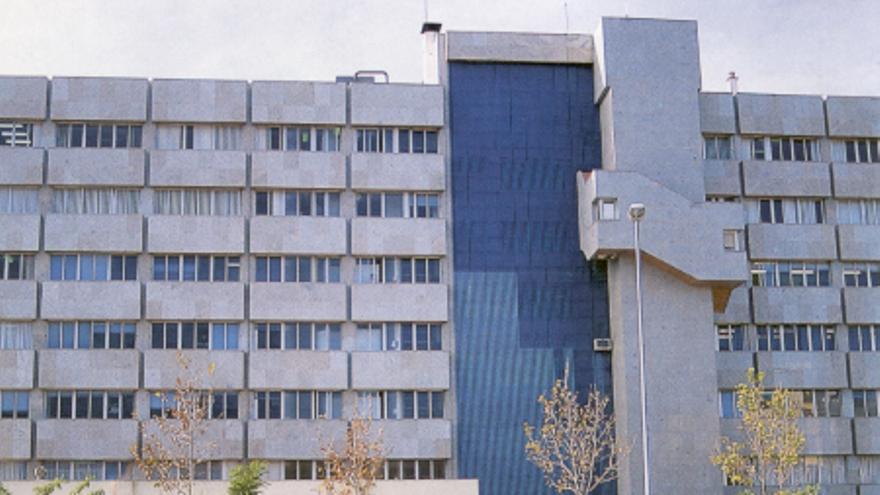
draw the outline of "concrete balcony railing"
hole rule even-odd
[[[843,289],[843,294],[845,309],[845,322],[852,324],[870,324],[880,322],[880,304],[877,303],[880,298],[880,288],[875,287],[869,288],[863,288],[847,287]]]
[[[183,350],[186,357],[190,359],[190,369],[202,378],[200,386],[211,389],[224,390],[240,390],[244,388],[245,381],[244,352],[231,350],[227,351],[193,350]],[[176,350],[145,350],[144,355],[144,388],[148,390],[174,390],[176,380],[180,373]],[[208,372],[212,367],[214,372]]]
[[[211,319],[238,321],[244,319],[244,284],[237,282],[146,282],[146,301],[145,314],[147,319],[166,320],[187,320],[204,319],[208,314]]]
[[[0,419],[0,459],[9,460],[18,460],[25,461],[29,460],[32,456],[31,448],[32,444],[32,422],[28,419]]]
[[[854,418],[855,452],[856,454],[867,455],[876,455],[880,454],[880,418],[872,417],[874,418]]]
[[[41,317],[56,320],[69,319],[136,320],[140,318],[140,284],[134,281],[53,281],[42,283],[41,308]]]
[[[444,94],[443,87],[438,85],[412,84],[360,84],[351,86],[351,125],[408,126],[442,127],[444,123]]]
[[[352,188],[356,190],[405,191],[441,191],[446,189],[445,159],[443,155],[438,154],[380,153],[353,153],[351,161]]]
[[[419,321],[442,322],[448,320],[448,287],[443,284],[356,284],[351,287],[351,321]]]
[[[850,375],[850,387],[854,389],[880,389],[880,354],[872,352],[849,352],[848,355]]]
[[[157,253],[244,253],[244,228],[245,222],[243,217],[175,215],[156,215],[148,217],[148,251]]]
[[[48,349],[39,351],[39,388],[53,389],[138,390],[139,384],[140,352],[133,349],[118,350],[110,349]],[[77,369],[76,373],[71,373],[71,369]]]
[[[819,224],[815,225],[769,224],[748,224],[749,253],[752,259],[771,260],[775,259],[798,260],[831,260],[837,258],[837,251],[834,225]]]
[[[261,350],[255,350],[250,353],[248,378],[248,386],[253,389],[329,390],[344,390],[348,388],[348,357],[346,352],[340,351]],[[302,371],[308,369],[308,374]]]
[[[321,189],[334,190],[344,190],[346,186],[345,154],[338,152],[261,151],[260,151],[252,153],[252,187],[257,188]]]
[[[761,352],[757,353],[758,370],[766,373],[765,384],[769,387],[781,387],[789,389],[840,389],[848,387],[846,353],[838,351],[830,352]]]
[[[45,250],[50,251],[69,251],[138,252],[143,250],[142,234],[143,230],[143,221],[141,215],[65,215],[51,214],[46,216],[45,223]]]
[[[90,186],[106,185],[140,187],[144,185],[145,152],[141,149],[76,148],[51,148],[48,152],[47,184],[71,186],[77,185]]]
[[[880,225],[837,225],[840,247],[840,259],[845,260],[872,261],[880,260],[880,229]]]
[[[39,148],[11,147],[0,147],[0,183],[7,185],[25,185],[38,186],[42,185],[42,181],[43,171],[42,167],[43,161],[43,150]]]
[[[138,422],[132,419],[114,420],[80,419],[46,419],[36,421],[36,457],[42,459],[65,460],[123,460],[131,458],[130,448],[138,442]]]
[[[880,183],[880,168],[871,164],[835,162],[832,165],[835,197],[842,198],[864,198],[875,197],[877,194],[877,184]]]
[[[29,389],[34,388],[35,382],[34,383],[35,350],[6,350],[0,350],[0,390],[19,389]]]
[[[54,77],[51,82],[50,109],[52,120],[83,120],[106,121],[143,122],[147,119],[146,107],[149,82],[148,79],[91,77]]]
[[[40,215],[0,214],[0,250],[8,252],[34,252],[39,250],[40,227]]]
[[[346,428],[346,421],[342,420],[249,420],[248,425],[248,453],[250,458],[269,459],[324,459],[320,449],[324,442],[337,440],[344,437]],[[390,446],[386,439],[385,445]]]
[[[250,219],[250,252],[257,253],[278,254],[345,255],[347,247],[347,228],[345,219],[336,217],[274,216],[260,216]]]
[[[446,225],[444,219],[396,218],[356,218],[352,222],[352,229],[351,251],[353,255],[428,255],[441,256],[447,254],[446,237]]]
[[[24,281],[0,281],[0,301],[4,301],[0,306],[0,319],[17,320],[32,320],[36,319],[37,313],[37,282],[26,280]]]
[[[250,318],[257,320],[291,320],[314,321],[343,321],[347,319],[347,305],[346,286],[339,283],[251,283],[250,288]]]
[[[389,352],[355,352],[351,353],[352,379],[352,388],[356,390],[416,389],[423,390],[447,390],[450,385],[450,357],[448,352],[438,351],[405,351]]]
[[[199,150],[155,150],[150,152],[150,185],[154,187],[161,187],[166,186],[177,187],[184,186],[241,188],[245,186],[246,174],[246,153],[241,151]]]
[[[803,451],[803,455],[847,455],[853,453],[851,418],[822,418],[800,418],[798,423],[807,440]]]
[[[252,121],[256,124],[286,124],[294,122],[301,122],[322,125],[344,125],[346,117],[346,83],[303,81],[253,81],[251,85],[251,97]]]
[[[743,170],[744,190],[746,196],[776,197],[781,196],[810,197],[826,197],[831,196],[831,182],[830,167],[828,163],[820,162],[762,161],[743,161]]]
[[[181,79],[154,79],[152,83],[151,114],[153,122],[226,123],[244,123],[247,118],[247,82],[231,80]]]
[[[703,160],[704,179],[704,183],[707,195],[735,196],[739,196],[741,193],[739,162],[734,160]]]
[[[403,420],[385,420],[375,422],[376,426],[383,429],[385,445],[390,447],[395,457],[407,459],[443,459],[450,458],[452,454],[451,443],[451,421],[444,419],[405,419]]]
[[[840,300],[840,289],[829,287],[752,287],[752,296],[755,323],[836,323],[841,321],[842,315]]]
[[[474,479],[448,480],[399,480],[377,481],[370,495],[479,495],[478,480]],[[116,495],[155,495],[159,493],[153,481],[103,481],[105,482],[91,482],[89,490],[99,490]],[[282,481],[272,481],[259,492],[268,495],[313,495],[321,491],[321,481],[303,481],[286,480]],[[229,481],[195,481],[193,495],[214,495],[225,492],[228,488]],[[16,494],[32,494],[36,486],[45,485],[45,481],[10,481],[3,484]],[[80,482],[67,482],[62,486],[65,494]]]
[[[41,121],[47,117],[47,93],[49,80],[45,77],[25,76],[5,76],[0,82],[0,112],[5,118],[10,119],[32,120]]]
[[[234,419],[224,420],[218,419],[206,421],[205,431],[196,440],[203,445],[209,444],[213,447],[205,450],[203,454],[207,460],[242,459],[244,455],[245,434],[244,429],[245,424],[243,420]],[[148,435],[156,435],[167,446],[171,444],[159,428],[156,421],[147,421],[144,429]]]
[[[734,389],[739,384],[746,381],[748,368],[754,368],[753,356],[753,352],[743,351],[737,351],[733,352],[716,352],[716,366],[719,389]]]

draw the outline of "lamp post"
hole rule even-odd
[[[643,495],[650,495],[650,479],[648,445],[648,440],[645,373],[645,349],[643,333],[643,321],[641,275],[640,228],[640,222],[644,218],[646,209],[645,205],[641,203],[634,203],[629,206],[628,214],[633,223],[636,287],[637,325],[637,330],[639,353],[639,374],[640,396],[641,440],[643,468]]]

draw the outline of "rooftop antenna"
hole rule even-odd
[[[735,71],[730,71],[726,80],[729,84],[730,88],[730,93],[735,96],[738,92],[738,77]]]
[[[565,34],[569,34],[570,30],[569,25],[569,17],[568,4],[567,0],[564,3],[565,26]]]
[[[428,0],[423,0],[423,16],[424,14],[423,22],[428,22],[428,16],[429,12],[428,5]]]

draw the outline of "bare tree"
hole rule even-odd
[[[381,428],[373,432],[372,417],[359,411],[348,423],[345,436],[341,446],[331,440],[323,442],[321,451],[325,459],[325,475],[321,487],[325,495],[368,495],[374,486],[376,479],[380,477],[385,464],[386,452]]]
[[[163,414],[158,417],[142,423],[140,427],[143,439],[143,444],[140,450],[134,445],[130,450],[136,464],[148,479],[155,479],[157,487],[163,492],[181,495],[192,495],[196,466],[204,462],[216,445],[204,438],[208,425],[211,393],[203,385],[205,373],[192,369],[191,359],[178,352],[176,357],[179,371],[175,384],[173,403],[168,415]],[[206,371],[207,376],[213,375],[214,370],[213,362]]]
[[[616,438],[614,416],[609,410],[610,399],[595,389],[591,390],[584,404],[578,403],[578,394],[568,387],[568,370],[564,379],[555,381],[548,397],[543,394],[537,399],[543,410],[543,421],[539,429],[525,422],[523,427],[527,441],[525,445],[526,458],[542,471],[547,485],[558,493],[570,493],[576,495],[585,495],[594,491],[597,487],[618,477],[618,466],[628,450],[619,444]]]

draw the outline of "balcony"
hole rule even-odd
[[[447,390],[450,385],[450,357],[448,352],[439,351],[395,352],[355,352],[351,353],[352,373],[352,389],[359,390],[413,389],[426,390]]]
[[[745,195],[750,196],[776,197],[781,196],[806,197],[826,197],[831,196],[831,182],[829,163],[817,162],[761,161],[743,161],[743,175]]]
[[[356,284],[351,287],[351,321],[416,321],[443,322],[448,320],[448,289],[446,285],[438,284]]]
[[[338,283],[329,284],[319,283],[251,283],[250,288],[250,318],[267,320],[342,321],[347,320],[347,307],[346,286]]]
[[[233,282],[147,282],[146,287],[146,319],[159,320],[186,320],[205,319],[238,321],[244,319],[244,284]]]
[[[880,354],[872,352],[848,352],[850,375],[850,387],[854,389],[880,389]]]
[[[874,260],[880,260],[880,250],[877,249],[880,244],[880,226],[874,225],[837,225],[840,247],[840,258],[843,260],[857,260],[861,261]]]
[[[759,324],[764,323],[837,323],[842,321],[840,289],[831,287],[814,287],[808,288],[786,287],[752,287],[752,298],[754,310],[754,322]]]
[[[33,281],[0,281],[0,301],[4,301],[0,306],[0,319],[13,320],[34,320],[37,316],[37,283]]]
[[[206,420],[204,432],[196,438],[195,443],[202,446],[211,445],[211,448],[199,447],[203,452],[202,456],[207,460],[217,460],[240,459],[244,457],[244,444],[245,440],[244,421],[235,419],[223,420]],[[162,432],[155,421],[146,422],[145,430],[147,434],[155,434],[159,438],[163,445],[169,448],[173,445]]]
[[[855,163],[833,162],[832,166],[835,196],[838,198],[868,198],[877,196],[877,189],[876,184],[880,183],[880,168],[873,164]]]
[[[17,460],[26,461],[31,459],[32,455],[31,451],[32,423],[30,419],[0,419],[0,459],[9,460]]]
[[[244,217],[206,216],[190,216],[155,215],[148,218],[148,251],[155,253],[225,253],[236,254],[244,252]]]
[[[377,421],[375,425],[383,430],[385,447],[389,448],[395,458],[412,459],[446,459],[451,457],[451,421],[444,419],[420,419],[418,420],[391,420]]]
[[[29,185],[38,186],[42,185],[42,181],[43,171],[42,167],[43,161],[43,150],[39,148],[9,147],[0,147],[0,183],[7,185]]]
[[[42,459],[65,460],[123,460],[132,458],[129,449],[138,443],[138,421],[131,419],[127,420],[69,419],[45,419],[36,421],[36,457]]]
[[[252,152],[252,187],[257,188],[323,189],[338,190],[344,190],[346,186],[345,155],[340,152],[263,151]]]
[[[352,188],[356,190],[367,190],[392,191],[396,190],[411,191],[442,191],[446,189],[444,156],[439,154],[377,153],[353,153],[351,161]]]
[[[170,79],[155,79],[152,83],[152,118],[153,122],[226,123],[244,123],[247,118],[247,82],[226,80]]]
[[[190,368],[196,375],[202,378],[198,387],[221,390],[240,390],[244,388],[244,352],[236,351],[184,350],[183,354],[190,360]],[[177,362],[177,350],[145,350],[144,355],[144,388],[150,390],[169,390],[174,389],[176,380],[181,372]],[[214,367],[213,373],[208,371]],[[240,343],[245,339],[240,337]]]
[[[140,356],[139,351],[132,349],[119,350],[105,349],[83,349],[75,350],[47,349],[39,351],[39,387],[47,389],[85,389],[114,390],[136,390],[139,386],[139,374]],[[76,370],[75,374],[70,372]]]
[[[880,322],[880,304],[878,304],[878,297],[880,297],[880,288],[864,288],[844,287],[843,294],[845,309],[845,321],[850,324],[870,324]]]
[[[145,152],[141,149],[77,148],[50,148],[48,152],[48,162],[47,181],[48,185],[83,186],[100,186],[107,185],[140,187],[144,185]]]
[[[412,84],[352,84],[351,89],[351,125],[408,126],[442,127],[444,123],[444,94],[443,87],[438,85]]]
[[[353,255],[428,255],[441,256],[447,253],[446,239],[446,224],[444,219],[396,218],[353,218],[352,223],[352,230],[351,251]]]
[[[46,216],[45,223],[45,250],[50,251],[66,251],[141,252],[143,248],[142,234],[143,230],[143,223],[141,215],[63,215],[51,214]]]
[[[254,350],[250,353],[249,366],[249,388],[254,389],[332,390],[344,390],[348,388],[348,357],[346,352],[340,351],[261,350]]]
[[[154,187],[168,186],[173,187],[189,186],[200,187],[211,187],[244,188],[246,179],[246,153],[239,151],[189,150],[155,150],[150,152],[150,185]]]
[[[33,389],[35,384],[34,379],[35,351],[26,349],[24,350],[0,350],[0,389],[4,390],[13,389]]]
[[[833,351],[830,352],[757,352],[757,358],[758,370],[766,374],[765,384],[769,387],[781,387],[789,389],[842,389],[848,387],[846,352]]]
[[[257,216],[250,219],[250,249],[251,253],[284,254],[345,255],[347,247],[347,235],[346,220],[342,218],[295,216]]]
[[[0,214],[0,250],[8,252],[34,252],[39,250],[40,224],[40,215]]]
[[[144,122],[146,118],[148,79],[86,77],[54,77],[51,84],[51,103],[50,107],[52,120],[94,120]]]
[[[876,455],[880,454],[880,418],[854,418],[855,450],[855,454],[868,455]]]
[[[739,165],[739,161],[729,160],[704,160],[703,163],[705,191],[707,195],[732,196],[740,196],[741,192]]]
[[[250,458],[275,460],[290,459],[324,459],[320,449],[324,442],[332,441],[344,438],[346,427],[346,422],[342,420],[250,420],[248,424],[248,454]],[[399,455],[395,450],[394,454]],[[389,445],[386,440],[385,445]]]
[[[41,308],[41,317],[49,320],[76,319],[123,320],[136,320],[140,318],[140,284],[133,281],[51,281],[42,283]]]
[[[752,259],[826,260],[837,259],[837,252],[834,225],[807,225],[773,224],[748,224],[749,252]]]
[[[251,102],[252,122],[259,124],[284,124],[295,122],[330,125],[345,125],[346,89],[344,83],[334,83],[303,81],[255,81],[251,83],[252,97]]]

